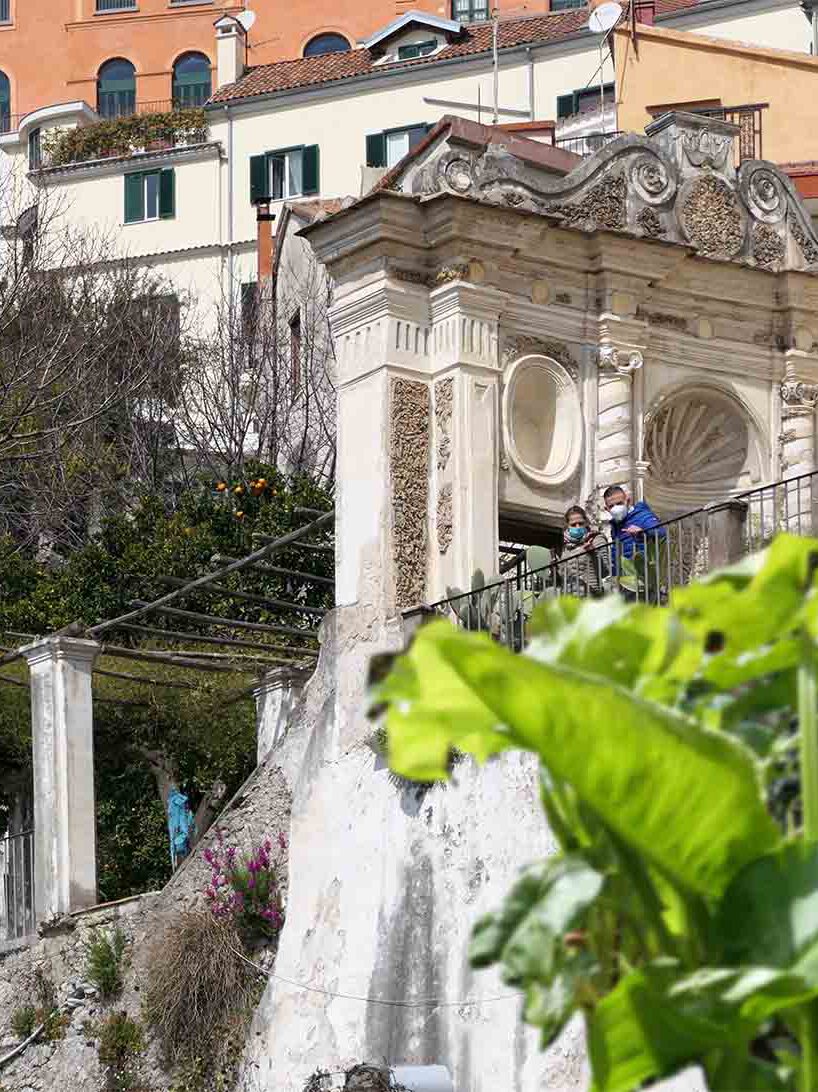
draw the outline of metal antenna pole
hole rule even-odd
[[[493,82],[494,102],[493,123],[496,127],[498,123],[499,117],[499,67],[498,44],[498,31],[499,27],[497,13],[495,8],[493,24]]]

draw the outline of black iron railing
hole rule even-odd
[[[726,501],[709,504],[666,521],[649,530],[564,557],[556,557],[543,547],[521,548],[516,562],[508,563],[505,577],[485,583],[478,580],[469,591],[453,595],[426,608],[470,630],[486,632],[515,651],[523,647],[527,621],[538,604],[556,596],[602,597],[615,592],[634,602],[665,604],[671,590],[765,546],[780,531],[801,535],[818,534],[818,470],[750,490]]]
[[[621,131],[614,130],[609,132],[592,132],[561,137],[556,137],[554,142],[556,146],[578,155],[589,156],[594,154],[613,140],[622,135]]]
[[[747,159],[763,159],[762,119],[763,113],[769,106],[768,102],[733,106],[701,108],[692,110],[693,113],[729,122],[739,128],[738,140],[735,145],[735,166],[739,165]]]
[[[33,830],[14,834],[7,834],[0,839],[0,941],[12,941],[29,937],[35,933],[34,874],[34,855]]]

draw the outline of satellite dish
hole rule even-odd
[[[588,26],[593,33],[604,34],[611,30],[618,22],[622,14],[622,5],[616,0],[590,0]]]
[[[251,10],[244,10],[237,17],[236,15],[237,20],[242,26],[247,34],[256,21],[256,13]]]

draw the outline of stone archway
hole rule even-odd
[[[715,386],[701,384],[678,387],[660,396],[645,417],[645,458],[649,466],[645,482],[645,492],[650,503],[665,516],[736,494],[760,479],[762,461],[757,429],[747,409],[730,392]]]

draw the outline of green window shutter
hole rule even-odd
[[[267,154],[250,156],[250,203],[257,204],[269,198]]]
[[[557,119],[571,116],[574,112],[574,92],[557,96]]]
[[[141,222],[145,217],[143,173],[139,172],[125,175],[125,223]]]
[[[304,195],[317,194],[319,190],[319,145],[313,145],[303,148],[302,173],[302,191]]]
[[[173,168],[162,169],[160,173],[159,190],[159,214],[160,218],[173,218],[175,215],[175,172]]]
[[[386,136],[384,132],[368,134],[366,138],[366,165],[369,167],[382,167],[386,165]]]

